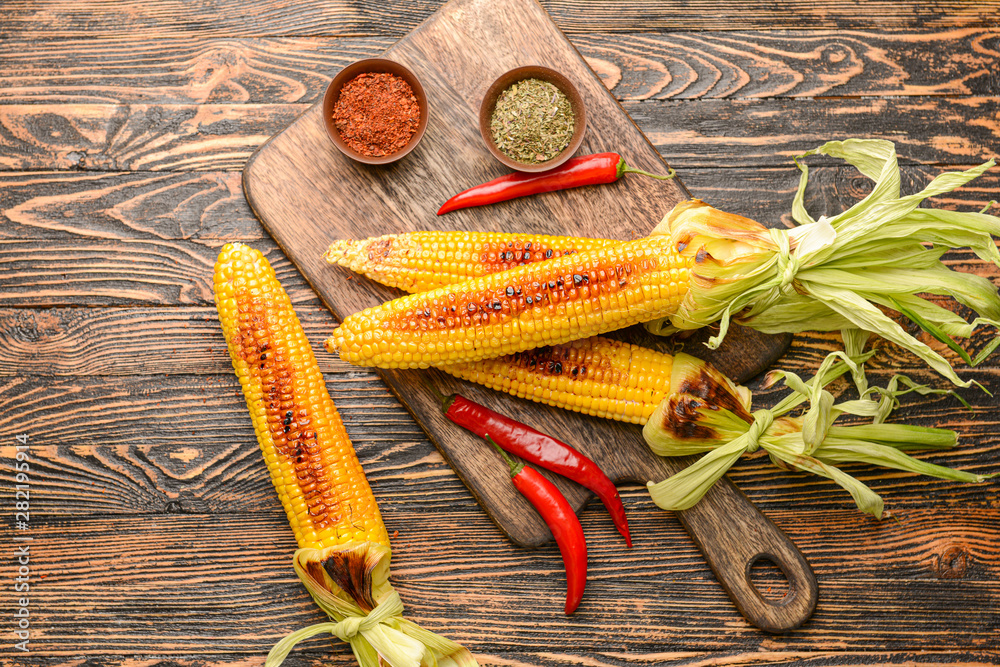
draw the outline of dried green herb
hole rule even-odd
[[[500,151],[515,161],[529,164],[548,161],[565,149],[573,136],[575,121],[571,104],[566,95],[551,83],[537,79],[524,79],[511,85],[499,95],[491,119],[491,130],[493,141]]]

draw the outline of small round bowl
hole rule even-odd
[[[554,168],[564,163],[579,149],[586,131],[586,113],[582,98],[574,84],[559,72],[546,67],[534,65],[515,68],[500,76],[488,89],[481,104],[479,116],[480,131],[487,148],[501,163],[514,170],[525,172],[540,172]],[[567,147],[551,159],[541,163],[526,163],[515,161],[500,151],[493,140],[490,127],[492,116],[497,99],[502,92],[515,82],[532,78],[542,80],[553,84],[569,99],[574,115],[574,132]]]
[[[346,67],[334,77],[328,87],[323,100],[323,119],[328,134],[336,147],[348,157],[361,163],[373,165],[387,164],[400,159],[413,150],[422,138],[428,122],[428,107],[426,94],[419,80],[409,69],[398,63],[387,59],[373,58],[358,61]],[[413,91],[420,109],[420,116],[417,128],[407,144],[395,153],[378,157],[365,156],[351,148],[342,139],[333,119],[333,112],[343,85],[362,73],[388,73],[398,76],[407,82]]]

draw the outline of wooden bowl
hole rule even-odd
[[[579,149],[586,131],[586,111],[581,95],[574,84],[559,72],[543,66],[532,65],[515,68],[500,76],[488,89],[481,104],[479,116],[480,131],[487,148],[501,163],[514,170],[525,172],[539,172],[548,170],[563,164]],[[537,163],[526,163],[515,161],[500,151],[493,140],[490,127],[492,115],[499,95],[515,82],[532,78],[552,83],[569,99],[574,115],[574,133],[565,149],[548,161]]]
[[[428,106],[426,94],[419,80],[409,69],[394,61],[380,58],[370,58],[352,63],[335,76],[327,88],[323,101],[323,118],[328,134],[336,147],[344,154],[352,159],[365,164],[378,165],[390,163],[398,160],[413,150],[420,141],[426,129],[428,121]],[[333,111],[339,98],[342,87],[357,76],[364,73],[387,73],[395,75],[406,81],[413,91],[420,109],[420,115],[417,128],[406,145],[396,152],[388,155],[376,157],[363,155],[348,146],[341,137],[333,119]]]

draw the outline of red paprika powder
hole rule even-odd
[[[343,85],[333,111],[333,120],[343,140],[350,148],[367,157],[381,157],[397,152],[405,146],[416,131],[420,117],[420,107],[410,85],[402,78],[393,74],[372,72],[360,74]]]

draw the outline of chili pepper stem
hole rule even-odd
[[[438,216],[462,208],[486,205],[526,196],[584,186],[612,183],[618,180],[626,173],[634,173],[660,180],[671,180],[676,174],[672,168],[667,175],[658,175],[628,166],[622,156],[617,153],[609,152],[573,158],[562,165],[548,171],[531,174],[521,173],[508,174],[468,189],[454,196],[444,203],[438,211]]]
[[[524,468],[524,463],[516,461],[510,456],[487,434],[484,439],[497,451],[498,451],[510,468],[510,475],[512,478],[517,476]]]
[[[534,469],[514,461],[488,434],[483,438],[498,450],[510,467],[513,486],[524,496],[540,515],[553,534],[560,551],[566,571],[567,593],[564,610],[567,615],[574,613],[580,602],[586,585],[587,553],[586,541],[581,524],[572,507],[556,486]]]
[[[647,176],[659,180],[672,180],[676,175],[676,171],[671,167],[668,168],[668,175],[658,175],[639,169],[631,167],[623,159],[619,161],[617,168],[617,177],[620,178],[627,173],[633,173]]]
[[[447,419],[482,438],[491,437],[493,442],[506,452],[576,482],[594,492],[601,500],[628,546],[632,545],[624,508],[615,485],[593,461],[566,443],[494,411],[459,394],[453,394],[445,414]]]

